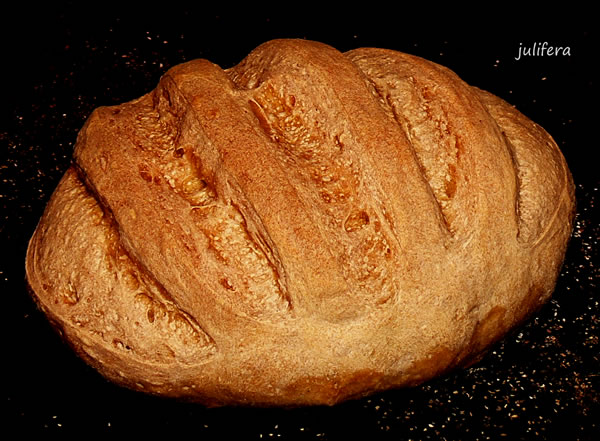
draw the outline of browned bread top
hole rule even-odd
[[[236,404],[279,405],[330,404],[387,388],[417,384],[454,367],[467,365],[547,300],[553,289],[571,230],[574,206],[573,181],[563,157],[550,135],[499,98],[464,83],[450,70],[421,58],[389,50],[365,48],[343,54],[324,44],[301,40],[274,40],[261,45],[238,65],[226,71],[205,60],[195,60],[169,69],[153,92],[131,102],[94,111],[79,134],[73,164],[59,184],[29,245],[26,264],[27,276],[36,300],[74,348],[104,375],[121,384],[152,393],[194,399],[209,405]]]

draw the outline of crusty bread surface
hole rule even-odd
[[[571,231],[574,211],[574,185],[564,158],[550,135],[500,98],[466,84],[452,71],[421,58],[391,50],[364,48],[342,53],[318,41],[272,40],[258,47],[236,66],[225,70],[206,60],[194,60],[169,69],[152,92],[122,105],[95,109],[78,135],[72,164],[57,187],[30,242],[25,263],[28,281],[36,302],[77,353],[112,382],[149,393],[198,401],[208,406],[231,405],[288,406],[330,404],[391,388],[411,386],[478,360],[486,349],[538,309],[553,291]]]

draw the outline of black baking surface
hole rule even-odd
[[[597,49],[591,26],[524,26],[507,22],[496,25],[464,22],[438,27],[419,17],[397,20],[398,12],[350,17],[305,13],[222,11],[169,9],[142,15],[96,8],[88,11],[73,7],[46,6],[42,9],[21,5],[4,14],[2,32],[4,85],[0,134],[0,194],[2,254],[0,260],[0,281],[4,312],[3,376],[5,395],[2,427],[28,432],[103,434],[176,432],[199,439],[221,439],[234,434],[236,439],[400,439],[464,440],[473,439],[599,439],[599,351],[598,240],[598,173],[593,159],[599,143],[592,133],[598,112],[591,103],[598,75],[593,63]],[[390,391],[329,408],[271,409],[230,408],[206,409],[202,406],[147,396],[110,384],[73,354],[34,305],[25,287],[24,258],[27,242],[51,194],[68,165],[78,130],[94,107],[122,103],[152,90],[168,67],[195,58],[206,58],[226,68],[238,63],[252,48],[272,38],[304,38],[322,41],[343,51],[362,46],[385,47],[415,54],[450,67],[466,81],[506,99],[552,134],[566,157],[576,181],[578,205],[575,229],[553,299],[522,327],[495,346],[479,364],[415,388]],[[519,48],[545,42],[561,54],[518,57]]]

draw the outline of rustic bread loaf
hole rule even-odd
[[[36,301],[76,351],[105,376],[120,384],[150,393],[192,399],[211,406],[231,404],[266,405],[331,404],[388,388],[415,385],[456,367],[472,364],[492,344],[534,312],[552,293],[571,230],[574,210],[574,185],[563,156],[549,134],[501,99],[464,83],[450,70],[417,57],[389,50],[366,48],[343,53],[321,43],[299,40],[275,40],[261,45],[236,67],[224,70],[205,60],[191,61],[168,70],[154,91],[129,103],[95,110],[79,134],[72,165],[58,186],[30,242],[26,262],[27,277]]]

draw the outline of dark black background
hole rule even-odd
[[[255,5],[189,8],[171,2],[125,9],[124,4],[94,3],[90,6],[25,4],[13,4],[2,14],[2,113],[0,123],[0,235],[2,247],[0,266],[3,324],[4,430],[15,427],[24,432],[116,434],[135,431],[139,434],[176,433],[197,439],[219,439],[236,434],[238,439],[379,439],[595,439],[599,434],[599,384],[598,226],[597,219],[598,189],[596,119],[597,35],[586,21],[586,14],[557,14],[553,17],[525,16],[516,10],[502,16],[491,10],[453,16],[446,11],[414,10],[372,4],[327,13],[312,5],[284,4],[280,10]],[[47,201],[69,163],[77,132],[93,108],[133,99],[152,89],[168,67],[197,57],[206,58],[226,68],[238,63],[250,50],[268,39],[289,37],[319,40],[343,51],[362,46],[383,47],[416,54],[450,67],[468,82],[506,99],[551,133],[563,151],[577,183],[578,211],[574,234],[553,299],[523,327],[494,347],[480,364],[413,389],[392,391],[329,408],[277,409],[214,409],[142,395],[111,385],[72,354],[36,308],[27,293],[23,268],[25,248]],[[520,44],[527,47],[545,42],[554,47],[569,47],[570,55],[517,57]]]

